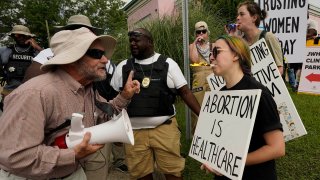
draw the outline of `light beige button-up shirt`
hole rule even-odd
[[[71,117],[72,113],[79,112],[84,112],[83,124],[86,128],[95,125],[94,112],[99,113],[99,120],[106,121],[108,116],[94,106],[94,96],[101,101],[106,101],[101,97],[92,91],[92,85],[84,87],[63,70],[58,69],[55,71],[44,74],[27,81],[5,98],[5,103],[4,111],[0,119],[0,168],[19,176],[34,179],[44,179],[65,176],[75,171],[79,165],[75,158],[75,152],[71,149],[61,149],[50,145],[55,138],[67,132],[69,128],[66,128],[57,133],[45,136],[45,134],[65,122],[66,119]],[[119,95],[113,100],[109,102],[115,110],[119,112],[128,105],[129,101]]]

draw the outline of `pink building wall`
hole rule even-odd
[[[137,0],[135,1],[133,0],[133,4],[130,5],[130,7],[125,7],[125,11],[127,12],[128,16],[127,22],[128,24],[128,28],[132,30],[133,26],[140,22],[145,22],[149,20],[150,19],[163,17],[165,15],[170,15],[173,13],[174,9],[175,0]]]
[[[172,15],[173,11],[174,13],[174,9],[175,5],[174,7],[175,1],[173,0],[158,0],[159,10],[159,16],[160,18],[164,16],[165,15]]]

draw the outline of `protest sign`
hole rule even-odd
[[[268,47],[265,40],[263,38],[257,42],[250,47],[251,56],[252,62],[252,73],[255,79],[267,87],[270,91],[277,105],[278,110],[280,115],[281,122],[283,126],[285,140],[288,141],[306,134],[307,133],[299,115],[295,107],[290,95],[277,67],[272,56]],[[207,80],[211,90],[219,90],[223,87],[225,83],[222,77],[216,77],[213,73],[207,77]]]
[[[304,62],[302,68],[298,90],[299,93],[305,93],[309,94],[320,95],[320,46],[316,46],[318,47],[308,47],[307,50],[307,54]]]
[[[267,18],[263,21],[261,23],[260,27],[264,28],[267,31],[271,32],[276,35],[280,42],[282,47],[283,52],[285,56],[289,63],[298,63],[303,61],[306,48],[305,45],[305,41],[307,25],[307,14],[308,0],[254,0],[259,4],[260,8],[267,11]]]
[[[244,90],[222,91],[214,91],[206,92],[202,104],[197,126],[194,134],[189,153],[189,156],[201,162],[206,164],[231,179],[241,179],[245,165],[247,155],[253,128],[259,103],[261,92],[260,88],[255,90]]]
[[[299,115],[296,109],[286,86],[275,63],[268,47],[266,43],[265,39],[261,39],[250,47],[252,63],[252,72],[255,79],[267,87],[270,91],[277,105],[282,125],[283,125],[284,135],[286,141],[299,137],[307,133]]]
[[[217,76],[213,73],[208,76],[207,77],[207,81],[209,85],[211,91],[216,90],[220,90],[224,85],[225,87],[225,82],[223,78],[221,76]]]

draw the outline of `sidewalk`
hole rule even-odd
[[[107,180],[127,180],[131,179],[129,178],[129,174],[127,173],[123,173],[115,169],[111,168],[110,167],[109,174]]]
[[[123,173],[115,169],[111,168],[110,167],[109,174],[107,180],[127,180],[131,179],[129,178],[129,174],[127,173]],[[165,180],[165,177],[160,173],[156,171],[153,175],[154,180]]]

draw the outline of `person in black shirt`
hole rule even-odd
[[[210,59],[215,75],[222,76],[225,80],[226,86],[221,89],[222,91],[229,90],[258,89],[262,90],[260,101],[255,122],[249,147],[249,149],[242,179],[249,180],[265,179],[272,180],[277,179],[275,164],[275,159],[285,155],[285,144],[282,132],[283,131],[276,104],[269,90],[255,79],[252,75],[251,70],[251,61],[249,48],[245,41],[241,38],[232,36],[220,36],[215,44],[215,47],[211,50]],[[201,168],[203,168],[216,174],[215,179],[217,180],[224,179],[228,179],[209,167],[203,164]]]

